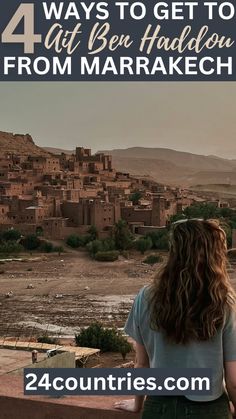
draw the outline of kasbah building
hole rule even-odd
[[[142,234],[165,227],[169,223],[170,216],[182,212],[184,208],[196,202],[203,202],[204,199],[187,190],[163,185],[151,180],[147,177],[132,176],[128,173],[117,172],[113,166],[111,156],[100,153],[92,155],[91,150],[83,147],[77,147],[74,154],[68,155],[63,153],[59,155],[35,155],[21,156],[6,153],[0,157],[0,229],[4,230],[8,228],[17,227],[23,234],[40,233],[50,239],[64,240],[71,234],[85,234],[91,225],[95,225],[101,239],[109,236],[115,223],[122,219],[126,221],[133,233]],[[134,204],[129,197],[136,191],[140,191],[143,196]],[[222,205],[218,200],[215,205]]]

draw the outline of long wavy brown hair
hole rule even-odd
[[[186,344],[192,341],[206,341],[213,337],[222,325],[228,308],[233,306],[235,302],[235,294],[230,282],[227,272],[227,248],[225,232],[215,220],[182,220],[173,224],[170,233],[170,251],[168,260],[154,280],[150,290],[151,325],[152,329],[162,331],[171,343]]]

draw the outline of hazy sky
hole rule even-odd
[[[96,151],[100,149],[124,148],[134,146],[157,147],[163,147],[203,154],[213,154],[225,157],[236,158],[236,83],[103,83],[0,83],[0,130],[18,133],[30,133],[38,145],[73,149],[78,145],[89,147]]]

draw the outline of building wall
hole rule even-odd
[[[121,207],[121,218],[125,220],[128,223],[143,222],[145,226],[146,225],[152,225],[152,211],[150,208],[149,210],[145,209],[136,209],[135,207],[131,206],[129,207]]]
[[[119,204],[108,203],[97,199],[82,199],[78,202],[64,202],[62,205],[62,214],[64,218],[68,218],[69,225],[77,227],[83,225],[87,226],[94,225],[100,230],[107,229],[105,228],[109,226],[114,224],[119,218],[119,212],[117,208]]]
[[[165,226],[166,224],[166,219],[167,219],[166,215],[165,202],[165,198],[163,197],[156,197],[158,198],[153,198],[152,211],[151,225],[156,226]]]
[[[30,368],[75,368],[75,353],[65,352],[64,352],[51,357],[32,365],[28,366]]]

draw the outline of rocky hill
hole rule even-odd
[[[23,156],[34,155],[49,156],[49,152],[48,152],[42,148],[38,147],[34,142],[32,138],[29,134],[16,134],[5,132],[0,131],[0,158],[8,154],[15,154]]]

